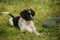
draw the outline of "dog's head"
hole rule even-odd
[[[35,17],[35,12],[31,9],[27,9],[25,10],[24,10],[20,13],[21,17],[27,21],[29,21],[33,20],[34,15]]]

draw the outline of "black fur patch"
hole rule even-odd
[[[14,26],[18,27],[18,23],[20,16],[16,16],[18,17],[14,17],[13,20]]]

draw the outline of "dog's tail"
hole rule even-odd
[[[4,14],[10,15],[11,17],[15,17],[9,12],[1,12]]]

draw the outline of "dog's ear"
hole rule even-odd
[[[32,16],[35,16],[35,11],[32,10],[32,9],[28,9],[32,11],[31,12]]]
[[[20,16],[24,17],[24,16],[26,12],[24,9],[20,14]]]

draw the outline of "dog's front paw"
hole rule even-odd
[[[36,36],[40,36],[40,33],[35,33]]]
[[[37,36],[40,36],[40,33],[37,33]]]

